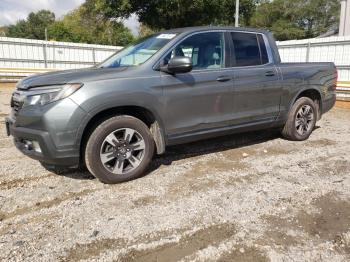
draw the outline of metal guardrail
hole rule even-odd
[[[286,44],[285,44],[282,42],[278,42],[278,46],[281,47],[286,48],[303,47],[323,46],[336,45],[346,45],[346,44],[350,45],[350,40],[340,40],[336,41],[332,41],[316,42],[311,42],[311,41],[304,43]],[[320,39],[322,38],[317,38]]]
[[[30,62],[37,63],[56,64],[74,64],[89,65],[91,66],[96,65],[97,62],[78,61],[61,60],[57,60],[39,59],[25,59],[7,58],[0,58],[0,62]]]
[[[339,100],[346,101],[350,102],[350,81],[339,81],[337,85],[337,99]]]
[[[23,68],[19,69],[13,68],[0,68],[0,83],[3,82],[16,82],[25,77],[36,74],[43,73],[51,71],[55,71],[58,69],[51,69],[45,68],[41,69],[31,68]]]
[[[58,43],[60,42],[42,41],[48,43],[41,44],[43,43],[27,42],[7,41],[9,40],[6,41],[0,41],[3,44],[7,44],[23,46],[23,45],[28,46],[36,46],[41,47],[44,45],[51,46],[57,48],[67,48],[71,49],[90,50],[109,51],[117,51],[121,49],[123,47],[113,47],[113,46],[108,48],[101,45],[101,47],[89,47],[88,44],[84,44],[83,46],[75,45],[65,45]],[[75,44],[73,43],[67,43],[70,44]]]

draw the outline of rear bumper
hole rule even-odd
[[[336,94],[333,95],[327,99],[322,102],[322,114],[324,114],[331,110],[334,106],[336,102]]]
[[[75,167],[79,165],[79,150],[73,148],[57,149],[50,136],[48,132],[21,127],[16,127],[10,118],[6,118],[5,121],[9,135],[14,136],[14,143],[17,149],[21,151],[24,154],[33,159],[38,160],[47,164],[70,167]],[[25,140],[30,141],[34,141],[38,142],[40,146],[41,152],[36,152],[33,148],[29,148],[26,145]]]

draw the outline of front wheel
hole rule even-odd
[[[148,127],[143,122],[136,118],[128,116],[117,116],[109,119],[100,124],[93,132],[87,142],[85,153],[85,162],[89,171],[103,183],[112,184],[128,181],[139,177],[143,175],[153,157],[154,149],[154,142]]]
[[[317,117],[317,109],[313,101],[309,98],[305,97],[300,97],[295,103],[292,108],[290,112],[286,123],[282,131],[282,135],[287,139],[295,141],[302,141],[308,139],[314,129],[316,123]]]

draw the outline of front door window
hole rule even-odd
[[[193,68],[194,70],[213,69],[223,68],[225,64],[224,58],[225,58],[224,52],[225,54],[224,34],[220,32],[212,32],[208,33],[204,33],[196,34],[187,38],[183,41],[170,52],[165,58],[162,65],[166,65],[171,58],[184,56],[192,58]]]

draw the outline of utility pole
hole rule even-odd
[[[339,36],[345,36],[350,35],[350,0],[341,0],[341,8],[340,23],[339,32]]]
[[[236,0],[236,5],[235,20],[235,27],[239,27],[239,3],[240,5],[239,0]]]

